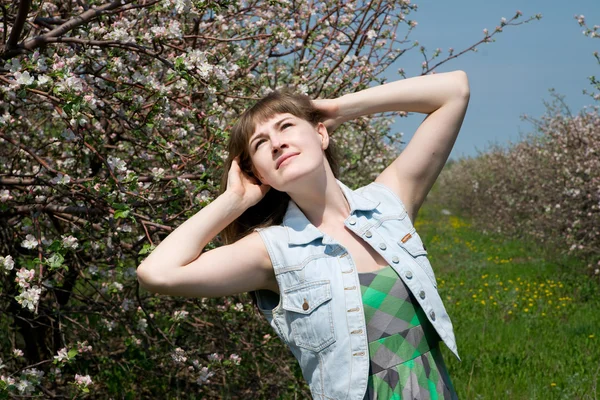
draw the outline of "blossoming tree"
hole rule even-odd
[[[234,394],[250,398],[277,397],[294,392],[308,393],[293,359],[253,309],[246,294],[220,299],[189,300],[150,295],[139,290],[134,269],[158,241],[215,196],[225,154],[224,148],[232,122],[245,107],[274,88],[288,85],[315,98],[336,96],[382,82],[382,73],[408,51],[418,51],[420,45],[409,37],[417,24],[411,17],[418,7],[407,0],[383,0],[375,2],[215,1],[165,0],[64,2],[20,0],[2,4],[0,28],[0,226],[0,326],[0,393],[49,397],[84,395],[92,390],[100,396],[159,397],[197,392],[206,398],[220,398]],[[362,119],[340,129],[334,136],[343,157],[344,179],[353,185],[369,180],[399,151],[400,137],[390,134],[390,116]],[[438,66],[489,41],[506,26],[523,24],[518,13],[463,51],[424,53],[423,73],[433,72]]]

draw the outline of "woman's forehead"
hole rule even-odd
[[[260,132],[266,131],[270,128],[274,126],[275,127],[280,124],[287,119],[291,118],[292,119],[298,119],[295,115],[288,113],[278,113],[274,114],[266,119],[255,123],[253,132],[251,132],[250,137],[250,141],[256,135],[262,133]]]

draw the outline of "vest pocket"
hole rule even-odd
[[[292,335],[290,339],[294,341],[297,346],[317,352],[320,351],[335,341],[335,335],[333,323],[331,297],[331,288],[329,279],[320,281],[308,282],[291,287],[283,291],[282,302],[282,308],[286,310],[286,320],[290,324]]]
[[[398,244],[411,255],[428,276],[436,289],[437,287],[437,282],[433,270],[429,261],[426,256],[427,252],[420,237],[414,228],[407,234],[403,237],[404,241],[400,240]]]

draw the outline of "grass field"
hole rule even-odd
[[[551,259],[534,243],[481,232],[474,229],[464,220],[454,215],[444,215],[440,209],[428,204],[420,212],[416,226],[426,245],[430,259],[437,276],[439,291],[454,325],[461,362],[443,345],[444,356],[456,389],[461,399],[597,399],[600,393],[600,282],[597,276],[584,275],[585,266],[582,261],[566,257]]]

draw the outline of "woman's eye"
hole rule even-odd
[[[292,124],[290,123],[285,123],[283,124],[281,129],[283,130],[290,126],[292,126]]]
[[[256,144],[255,147],[255,149],[257,149],[261,143],[262,144],[265,140],[266,139],[259,139]]]

